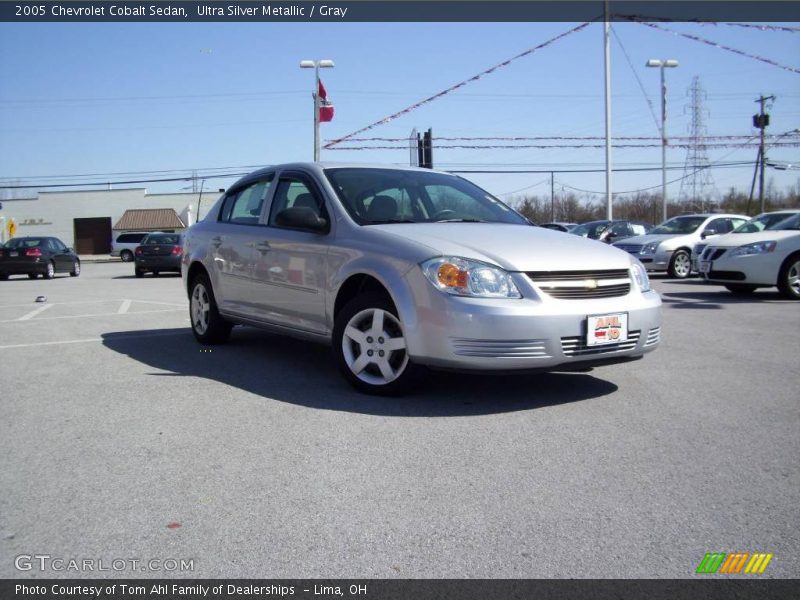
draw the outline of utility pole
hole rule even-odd
[[[551,201],[551,222],[555,222],[554,196],[554,173],[552,170],[550,173]]]
[[[609,8],[609,1],[605,0],[604,5],[604,80],[605,102],[605,156],[606,172],[605,180],[606,202],[606,217],[609,221],[613,218],[612,167],[611,124],[611,70]]]
[[[760,130],[759,161],[759,194],[760,212],[765,212],[764,181],[764,173],[766,160],[765,145],[765,129],[769,124],[769,114],[765,113],[765,105],[768,100],[775,100],[775,95],[765,96],[761,95],[755,102],[759,103],[760,107],[760,113],[753,116],[753,125]]]

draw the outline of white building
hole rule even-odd
[[[134,189],[40,192],[36,197],[0,200],[2,207],[0,211],[0,241],[9,240],[8,224],[13,220],[16,225],[16,237],[39,235],[55,236],[81,254],[109,254],[112,230],[128,209],[155,209],[146,230],[158,230],[167,227],[158,224],[159,215],[164,215],[167,209],[174,211],[186,227],[197,221],[199,205],[201,219],[219,196],[219,192],[187,193],[148,194],[145,188]],[[168,228],[175,229],[174,215]]]

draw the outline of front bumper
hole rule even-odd
[[[743,256],[730,258],[726,255],[733,248],[729,248],[725,255],[711,262],[710,272],[701,273],[702,278],[709,282],[726,283],[737,283],[750,285],[771,286],[777,285],[778,271],[781,261],[776,258],[774,254],[770,253]]]
[[[655,349],[660,341],[661,315],[661,300],[656,292],[641,293],[634,289],[625,296],[579,300],[556,299],[538,291],[523,274],[514,274],[515,282],[523,295],[523,299],[483,299],[449,296],[433,288],[419,269],[412,269],[406,276],[412,290],[413,307],[398,307],[404,323],[408,352],[414,362],[434,367],[467,370],[566,370],[590,366],[594,364],[631,360]],[[590,347],[586,345],[587,316],[626,313],[628,317],[628,339],[624,342]]]

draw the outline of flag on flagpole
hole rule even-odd
[[[327,92],[321,80],[319,80],[319,86],[318,93],[320,101],[319,116],[319,122],[327,122],[332,121],[334,114],[334,106],[327,96]]]

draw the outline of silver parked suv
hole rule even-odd
[[[526,220],[496,198],[460,177],[424,169],[298,163],[265,168],[241,179],[218,200],[205,218],[187,231],[181,270],[190,300],[190,320],[195,337],[204,345],[226,341],[234,324],[247,324],[331,345],[342,373],[359,390],[383,395],[406,390],[426,367],[466,370],[575,370],[602,363],[630,360],[656,348],[660,340],[661,302],[640,262],[623,251],[574,236],[530,226]]]

